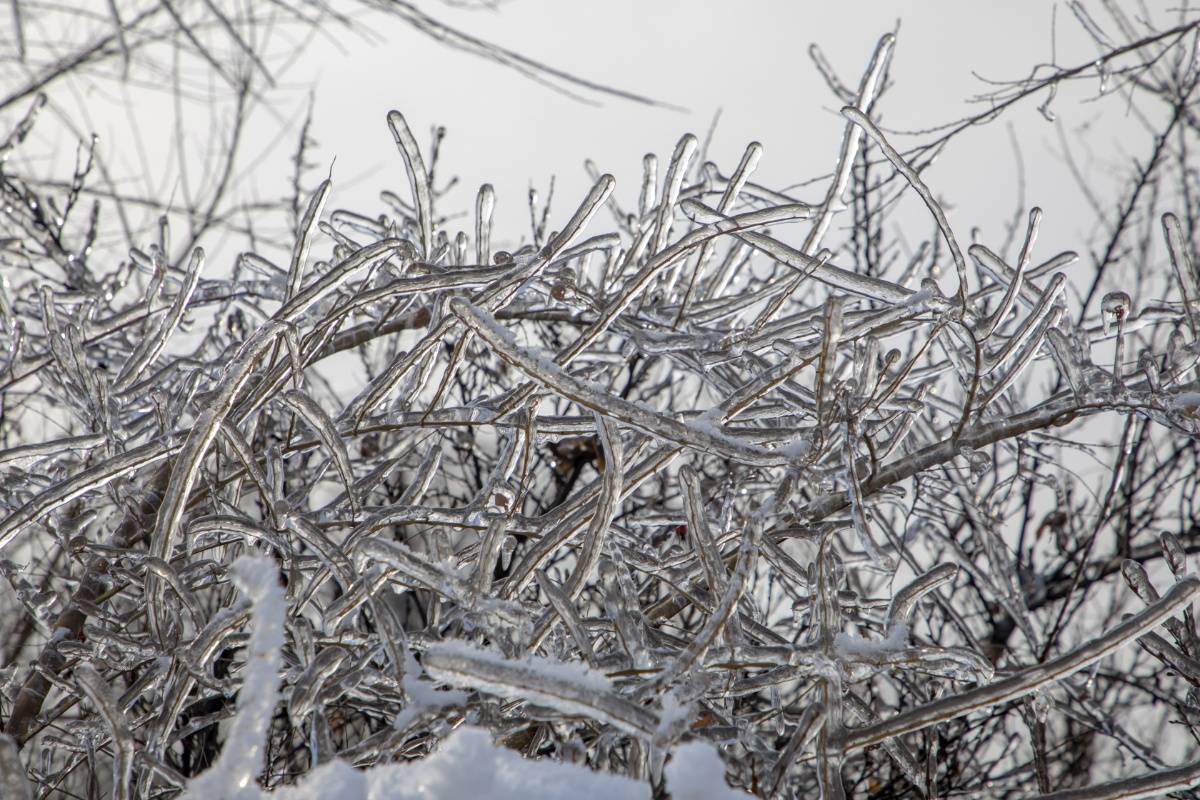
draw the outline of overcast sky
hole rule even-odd
[[[477,57],[451,51],[393,21],[379,26],[380,44],[314,42],[303,63],[316,76],[316,132],[324,157],[338,156],[335,177],[355,184],[351,196],[369,198],[385,185],[403,188],[403,168],[383,121],[387,109],[402,110],[419,137],[437,123],[448,127],[442,175],[457,174],[463,182],[453,199],[468,209],[476,187],[485,180],[496,186],[501,231],[527,231],[525,198],[530,182],[542,191],[556,175],[559,212],[569,214],[590,184],[582,165],[586,158],[618,178],[618,196],[629,202],[636,195],[643,153],[655,151],[664,162],[680,135],[690,131],[703,138],[717,110],[722,111],[709,156],[728,172],[748,142],[758,140],[766,147],[756,180],[774,188],[799,183],[830,171],[844,125],[836,102],[807,55],[810,43],[818,42],[844,82],[855,86],[880,36],[900,25],[890,76],[894,83],[880,109],[887,130],[924,129],[982,109],[966,100],[988,89],[979,76],[995,80],[1022,78],[1036,62],[1051,62],[1052,46],[1059,65],[1084,63],[1097,52],[1065,5],[1042,2],[862,2],[689,2],[685,0],[607,0],[601,3],[511,0],[494,11],[458,10],[438,3],[423,6],[448,24],[577,75],[687,108],[682,113],[595,95],[601,106],[584,105]],[[925,178],[953,205],[951,220],[964,239],[976,225],[996,237],[1016,206],[1017,174],[1012,139],[1002,123],[979,127],[949,149]],[[1070,247],[1082,235],[1077,192],[1060,157],[1056,128],[1037,111],[1040,97],[1007,114],[1026,162],[1027,200],[1045,208],[1046,247]],[[1110,132],[1090,137],[1095,166],[1117,158],[1135,123],[1121,117],[1119,103],[1081,103],[1101,88],[1095,80],[1052,105],[1067,132],[1103,119]],[[817,197],[822,186],[795,191],[801,200]],[[897,136],[899,146],[915,144],[921,137]]]
[[[1098,52],[1066,4],[1032,0],[999,3],[944,0],[807,2],[659,0],[507,0],[490,10],[472,2],[423,0],[417,6],[450,26],[581,77],[684,107],[680,112],[587,92],[589,106],[487,60],[448,48],[396,18],[364,11],[355,16],[357,33],[331,22],[314,35],[297,25],[273,31],[272,66],[282,78],[268,109],[259,108],[242,146],[240,199],[286,195],[298,128],[311,93],[314,105],[311,187],[336,159],[331,208],[346,207],[373,215],[387,209],[376,199],[383,188],[407,196],[407,179],[384,121],[389,109],[400,110],[425,148],[434,124],[448,128],[438,175],[460,177],[459,186],[441,202],[440,211],[469,210],[479,184],[490,181],[497,191],[497,240],[511,246],[528,236],[527,191],[532,184],[544,195],[552,175],[557,181],[551,228],[563,222],[591,185],[583,166],[585,158],[618,177],[617,198],[627,207],[636,202],[643,154],[657,152],[663,167],[680,135],[690,131],[703,139],[717,111],[722,112],[708,156],[728,173],[748,143],[756,139],[766,147],[755,180],[776,189],[829,174],[844,125],[835,100],[808,57],[809,44],[819,43],[843,82],[855,87],[881,34],[899,29],[890,71],[892,85],[875,112],[898,148],[905,149],[929,138],[900,133],[931,128],[984,108],[966,101],[990,88],[984,80],[1018,80],[1038,63],[1085,64]],[[1074,151],[1081,167],[1103,189],[1153,144],[1116,94],[1095,102],[1101,87],[1093,77],[1062,91],[1052,107],[1059,121],[1051,124],[1037,110],[1044,96],[1024,101],[996,123],[980,126],[958,138],[924,177],[946,205],[957,235],[966,242],[977,226],[983,242],[998,247],[1018,203],[1018,146],[1025,169],[1026,203],[1046,210],[1038,254],[1083,247],[1093,217],[1061,156],[1058,125],[1069,138],[1088,132]],[[223,143],[227,123],[199,105],[185,110],[188,124],[183,136],[190,175],[182,179],[174,159],[173,98],[168,85],[127,86],[97,80],[86,85],[54,84],[52,100],[71,118],[100,134],[103,153],[118,174],[139,175],[144,196],[175,199],[213,170],[211,156]],[[915,228],[902,234],[913,245],[931,235],[931,222],[911,193],[897,220]],[[47,145],[69,170],[75,143],[66,135]],[[1150,3],[1159,29],[1172,25],[1171,2]],[[800,200],[816,200],[824,191],[824,181],[792,192]],[[29,35],[54,45],[56,31],[41,29],[32,14]],[[1098,1],[1084,4],[1103,25],[1108,19]],[[112,25],[98,10],[95,26]],[[208,65],[192,72],[212,78]]]

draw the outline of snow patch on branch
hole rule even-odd
[[[887,636],[880,640],[865,639],[845,632],[838,633],[834,639],[834,650],[839,659],[878,658],[892,654],[904,649],[908,644],[910,630],[908,626],[903,624],[894,624],[889,628]]]

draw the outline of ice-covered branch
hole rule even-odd
[[[1000,681],[941,699],[896,715],[870,726],[848,730],[843,743],[847,750],[861,749],[900,735],[922,729],[974,711],[1017,699],[1051,683],[1064,679],[1134,641],[1191,603],[1200,588],[1200,578],[1189,576],[1181,579],[1157,602],[1098,637],[1053,660],[1026,668]]]

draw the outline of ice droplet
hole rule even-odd
[[[1102,319],[1106,335],[1108,335],[1111,321],[1123,322],[1127,316],[1132,305],[1132,300],[1126,292],[1120,291],[1113,291],[1104,295],[1101,303]]]

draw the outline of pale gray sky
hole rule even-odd
[[[497,189],[497,238],[512,245],[528,233],[527,190],[532,183],[543,195],[552,174],[558,179],[551,228],[570,213],[591,184],[582,166],[585,158],[618,178],[617,199],[629,207],[637,196],[643,153],[656,152],[663,165],[683,132],[703,138],[718,108],[722,113],[709,156],[728,172],[750,140],[766,147],[755,181],[777,189],[829,173],[844,125],[836,102],[807,55],[810,43],[818,42],[844,82],[855,86],[879,36],[900,26],[890,73],[893,85],[877,109],[886,131],[922,130],[982,109],[964,101],[989,88],[981,79],[1022,78],[1037,63],[1082,64],[1098,52],[1064,2],[938,0],[813,2],[657,0],[507,0],[491,11],[426,0],[418,6],[447,24],[575,75],[684,106],[684,113],[593,94],[599,105],[582,104],[487,60],[448,48],[392,17],[364,12],[355,17],[365,36],[338,28],[303,38],[297,27],[279,30],[269,51],[290,60],[271,113],[260,108],[244,142],[239,172],[242,194],[271,198],[286,194],[298,127],[311,89],[315,102],[313,159],[323,168],[308,175],[310,187],[336,156],[332,208],[347,207],[372,215],[385,209],[376,198],[385,187],[407,196],[407,180],[384,120],[389,109],[401,110],[424,145],[434,124],[448,128],[439,175],[459,175],[460,185],[442,202],[441,211],[470,209],[479,184],[490,181]],[[1084,246],[1091,214],[1060,155],[1057,129],[1036,110],[1044,96],[1024,101],[996,123],[978,127],[958,138],[924,177],[947,203],[952,226],[964,241],[978,225],[983,242],[998,246],[1017,204],[1018,173],[1012,139],[1020,144],[1026,171],[1026,201],[1046,210],[1038,254]],[[81,125],[101,133],[101,149],[120,174],[137,175],[144,196],[177,198],[213,171],[210,157],[224,142],[226,125],[200,106],[185,108],[188,174],[183,178],[171,154],[177,144],[169,85],[125,86],[101,82],[54,84],[52,100]],[[1100,82],[1091,78],[1062,92],[1052,107],[1068,135],[1087,128],[1087,144],[1075,150],[1083,168],[1100,183],[1122,177],[1115,169],[1150,146],[1118,96],[1094,102]],[[913,226],[904,239],[914,244],[932,234],[929,218],[911,195],[897,220]],[[75,141],[67,134],[46,144],[69,170]],[[1171,25],[1170,2],[1151,3],[1159,28]],[[55,30],[39,30],[34,19],[28,35],[54,43]],[[801,200],[820,197],[824,184],[795,190]],[[892,141],[902,149],[929,138],[895,135]],[[226,261],[246,244],[233,241],[231,253],[215,248]],[[1095,2],[1084,4],[1101,21],[1107,18]]]
[[[557,175],[558,211],[567,214],[587,189],[584,158],[618,177],[618,196],[628,201],[636,195],[643,153],[655,151],[664,162],[679,136],[690,131],[703,138],[716,110],[723,111],[709,156],[728,172],[750,140],[762,141],[765,151],[756,180],[776,188],[822,175],[831,169],[844,124],[835,101],[808,57],[809,43],[818,42],[845,83],[855,86],[878,38],[901,22],[891,73],[894,85],[880,107],[887,130],[923,129],[981,109],[963,101],[987,88],[973,73],[992,79],[1019,79],[1037,62],[1050,62],[1052,3],[1027,0],[1007,3],[934,1],[809,3],[756,0],[717,3],[680,0],[607,0],[603,3],[509,0],[496,11],[461,11],[437,3],[424,6],[449,24],[575,74],[687,107],[685,114],[602,97],[602,107],[586,106],[480,59],[451,51],[394,23],[378,29],[386,45],[351,44],[342,50],[317,42],[304,59],[315,70],[317,134],[324,154],[338,156],[335,178],[366,176],[352,192],[404,187],[403,167],[383,122],[387,109],[401,110],[418,136],[436,123],[447,126],[443,171],[461,176],[457,199],[467,209],[478,185],[486,180],[496,186],[501,232],[527,232],[525,197],[530,181],[543,193],[551,175]],[[953,205],[951,220],[964,240],[978,224],[989,238],[1015,207],[1017,180],[1012,143],[1003,123],[981,127],[961,138],[925,176]],[[1040,97],[1008,113],[1026,160],[1027,200],[1045,208],[1046,247],[1067,247],[1078,238],[1078,194],[1059,158],[1056,129],[1037,110]],[[1115,103],[1080,105],[1079,100],[1100,90],[1096,81],[1053,105],[1067,130],[1089,122],[1106,108],[1113,135],[1092,137],[1099,158],[1113,155],[1130,124],[1112,113]],[[1085,62],[1096,52],[1064,5],[1059,5],[1055,39],[1059,65]],[[796,191],[803,200],[824,187]],[[897,137],[900,146],[917,142],[913,137]]]

